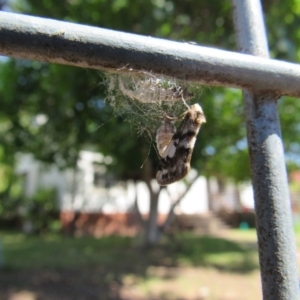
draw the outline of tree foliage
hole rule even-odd
[[[8,160],[12,162],[14,153],[21,151],[33,153],[38,159],[49,162],[55,162],[63,167],[73,165],[76,161],[79,149],[90,147],[114,157],[113,171],[123,178],[133,178],[147,181],[154,176],[158,159],[155,151],[151,150],[147,166],[142,171],[140,167],[146,158],[150,145],[146,139],[137,136],[135,129],[114,115],[112,109],[104,103],[106,92],[102,73],[98,71],[32,61],[10,59],[1,63],[0,76],[0,118],[1,146]],[[20,12],[34,15],[158,37],[181,41],[191,41],[204,45],[235,51],[235,42],[230,1],[205,1],[187,0],[174,1],[158,0],[136,1],[120,0],[110,1],[100,0],[86,1],[78,0],[54,2],[50,0],[28,0],[14,2],[13,9]],[[231,179],[237,182],[248,180],[250,176],[247,149],[244,112],[241,92],[235,89],[213,88],[203,87],[201,93],[193,100],[202,104],[208,121],[201,129],[193,156],[192,165],[203,175]],[[300,13],[300,4],[299,0],[278,1],[263,1],[270,45],[271,57],[276,58],[297,61],[299,57]],[[300,107],[300,102],[291,98],[283,98],[279,104],[284,139],[288,157],[294,162],[299,162],[300,128],[298,118]]]
[[[112,110],[104,104],[105,86],[99,84],[102,80],[100,72],[45,63],[12,60],[2,69],[3,87],[2,92],[7,100],[3,103],[10,103],[7,107],[13,107],[14,112],[9,118],[13,117],[14,127],[10,132],[19,139],[18,144],[26,151],[34,153],[36,157],[45,161],[63,162],[67,165],[75,163],[79,148],[91,144],[100,151],[111,154],[115,159],[115,165],[123,176],[139,178],[139,168],[147,156],[149,143],[141,137],[138,141],[132,128],[117,118],[107,123],[98,130],[98,126],[108,121],[112,116]],[[184,41],[194,40],[201,44],[222,46],[229,49],[234,47],[234,39],[230,9],[230,5],[226,3],[219,5],[218,1],[203,2],[196,5],[195,1],[145,1],[132,4],[127,1],[116,1],[108,3],[107,1],[62,1],[59,5],[47,0],[41,1],[29,0],[18,4],[22,12],[42,16],[105,27],[125,31],[134,32]],[[224,149],[218,137],[226,137],[226,147],[231,146],[241,139],[242,135],[232,136],[238,130],[230,130],[236,125],[235,112],[230,109],[230,91],[224,96],[222,88],[216,91],[204,89],[199,100],[203,106],[209,122],[201,132],[193,160],[203,172],[212,168],[213,164],[204,166],[210,159]],[[48,121],[40,127],[31,122],[37,115],[45,116]],[[153,170],[158,162],[156,152],[152,151],[149,158],[153,164]],[[4,91],[8,85],[11,89],[11,93]],[[214,149],[214,156],[208,149]],[[18,134],[17,130],[21,130],[24,134]],[[241,108],[241,100],[237,99]],[[226,110],[228,115],[224,121]],[[5,109],[1,111],[7,115]],[[17,94],[12,92],[18,90]]]
[[[115,159],[115,168],[126,177],[139,177],[139,168],[144,160],[149,146],[147,141],[136,137],[134,130],[117,118],[107,122],[114,116],[111,108],[104,105],[105,87],[102,83],[102,75],[99,71],[35,62],[10,60],[2,66],[0,89],[2,101],[1,113],[3,145],[8,147],[8,153],[14,153],[18,148],[35,153],[36,157],[45,161],[60,161],[62,165],[70,165],[76,161],[78,150],[87,145],[92,145],[100,151],[111,154]],[[119,30],[183,41],[194,41],[200,44],[231,50],[235,50],[235,42],[230,1],[206,1],[154,1],[132,2],[121,0],[110,2],[104,0],[84,1],[62,1],[58,3],[48,0],[28,0],[13,3],[12,8],[19,12]],[[249,178],[249,168],[240,168],[240,165],[248,166],[246,145],[243,106],[240,92],[232,89],[203,89],[202,95],[194,101],[202,103],[208,122],[201,131],[193,158],[193,163],[203,174],[232,177],[236,182]],[[299,53],[297,42],[299,34],[299,4],[297,0],[281,1],[263,1],[271,54],[274,58],[287,59],[293,61],[297,60]],[[294,155],[299,143],[296,139],[299,128],[297,118],[298,102],[286,97],[280,103],[283,133],[286,143],[286,150]],[[38,115],[44,115],[48,121],[42,126],[37,126],[32,120]],[[150,153],[150,160],[157,164],[156,153]],[[137,153],[134,157],[128,153]],[[106,122],[105,126],[98,127]]]

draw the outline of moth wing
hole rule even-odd
[[[156,135],[156,146],[160,157],[164,157],[164,155],[169,144],[170,144],[174,134],[176,131],[176,129],[172,121],[168,120],[164,120],[161,125],[158,129]]]
[[[178,139],[174,139],[172,138],[170,142],[166,148],[165,152],[164,153],[163,158],[165,158],[169,157],[171,159],[173,158],[176,152],[178,145],[178,141],[179,141]]]
[[[183,178],[186,176],[190,168],[190,163],[196,140],[197,135],[200,129],[201,124],[205,122],[206,120],[201,107],[199,104],[194,104],[186,114],[176,133],[174,134],[170,143],[167,147],[158,167],[158,170],[156,176],[157,182],[161,185],[167,185]]]
[[[186,122],[183,120],[177,131],[173,136],[164,153],[160,161],[156,175],[157,182],[163,186],[170,184],[179,180],[185,177],[188,172],[190,168],[189,160],[187,164],[186,159],[178,152],[181,152],[183,148],[180,142],[181,136],[184,131],[185,133]]]

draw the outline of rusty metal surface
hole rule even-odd
[[[299,65],[242,54],[205,47],[143,36],[54,20],[4,12],[0,12],[0,54],[10,56],[41,61],[114,71],[134,72],[143,70],[176,78],[205,84],[271,91],[281,95],[300,96],[300,69]]]
[[[299,300],[299,290],[297,268],[296,246],[294,237],[289,193],[280,125],[277,109],[278,94],[261,91],[244,91],[248,141],[255,201],[256,217],[263,296],[263,300],[286,300]],[[259,0],[232,0],[236,32],[239,49],[244,52],[268,57],[268,50],[261,8]]]

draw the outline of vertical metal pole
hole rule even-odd
[[[263,294],[263,300],[299,300],[299,291],[297,269],[296,247],[294,237],[290,202],[281,132],[277,109],[277,103],[278,95],[272,94],[267,91],[256,91],[244,91],[247,130],[247,135],[249,148],[252,178],[255,201],[257,230]],[[232,0],[236,33],[239,51],[254,55],[268,57],[268,47],[262,13],[261,5],[259,0]]]

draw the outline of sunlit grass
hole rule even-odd
[[[256,242],[257,240],[257,236],[256,229],[252,228],[250,229],[232,229],[229,231],[228,232],[228,237],[231,239],[242,241]]]
[[[137,277],[128,281],[126,276],[123,281],[124,285],[123,290],[125,294],[134,295],[139,299],[166,299],[170,300],[185,299],[241,299],[246,300],[261,299],[261,293],[259,271],[256,270],[246,274],[242,274],[230,273],[210,267],[206,268],[201,267],[168,269],[159,267],[151,267],[146,274],[152,274],[142,279]]]
[[[208,299],[218,299],[227,294],[229,299],[261,299],[259,267],[258,260],[256,231],[252,229],[245,230],[230,230],[221,236],[199,236],[189,233],[176,234],[171,239],[167,237],[157,247],[146,249],[139,248],[136,244],[136,239],[118,236],[113,236],[96,239],[88,237],[82,237],[72,238],[59,235],[29,236],[15,232],[0,232],[0,238],[2,245],[4,264],[0,272],[2,280],[7,285],[23,287],[23,282],[17,282],[15,274],[24,273],[29,274],[36,272],[40,274],[71,274],[68,272],[79,270],[82,277],[78,278],[78,284],[84,280],[92,280],[95,284],[109,287],[116,282],[122,285],[121,292],[129,299],[134,299],[133,295],[145,299],[153,298],[174,300],[180,297],[187,299],[194,299],[204,297]],[[298,246],[300,239],[300,231],[296,228],[295,233]],[[11,274],[6,280],[7,274]]]
[[[56,235],[52,235],[40,237],[36,236],[28,236],[18,233],[2,233],[0,236],[2,243],[4,263],[5,266],[14,269],[38,269],[45,268],[54,269],[59,268],[82,267],[80,266],[88,267],[103,262],[108,263],[114,261],[118,261],[118,249],[130,246],[131,240],[124,237],[108,237],[100,241],[90,237],[80,238],[72,238]]]
[[[34,236],[27,236],[19,233],[5,232],[0,233],[0,237],[3,247],[4,267],[0,271],[6,279],[5,272],[9,271],[11,274],[5,285],[23,286],[23,282],[17,282],[14,275],[20,272],[44,274],[67,274],[80,270],[80,280],[91,280],[98,285],[104,285],[108,288],[117,282],[122,285],[121,292],[129,299],[133,299],[134,293],[144,299],[150,298],[163,299],[178,299],[179,296],[193,298],[210,293],[212,299],[218,299],[220,287],[231,291],[235,289],[235,282],[239,281],[245,289],[250,288],[254,284],[252,297],[240,299],[259,299],[259,271],[257,253],[255,246],[256,236],[254,231],[234,231],[226,237],[204,236],[197,236],[190,233],[176,234],[172,239],[166,238],[157,247],[146,249],[137,247],[134,238],[116,236],[104,237],[97,239],[86,237],[72,238],[58,235]],[[239,241],[243,237],[244,242]],[[251,278],[250,283],[247,278]]]
[[[15,269],[39,269],[43,268],[54,269],[58,268],[62,269],[67,268],[89,267],[114,265],[139,260],[137,265],[161,265],[169,267],[173,266],[177,267],[190,266],[213,266],[222,269],[233,270],[243,272],[250,271],[258,267],[256,258],[255,257],[256,251],[241,246],[238,242],[216,237],[204,236],[199,237],[188,233],[179,235],[172,242],[168,240],[159,246],[149,250],[141,249],[134,245],[134,239],[125,237],[115,236],[105,237],[97,239],[87,237],[73,238],[56,235],[52,235],[40,237],[34,236],[28,236],[18,233],[3,233],[2,236],[4,262],[7,267]]]

